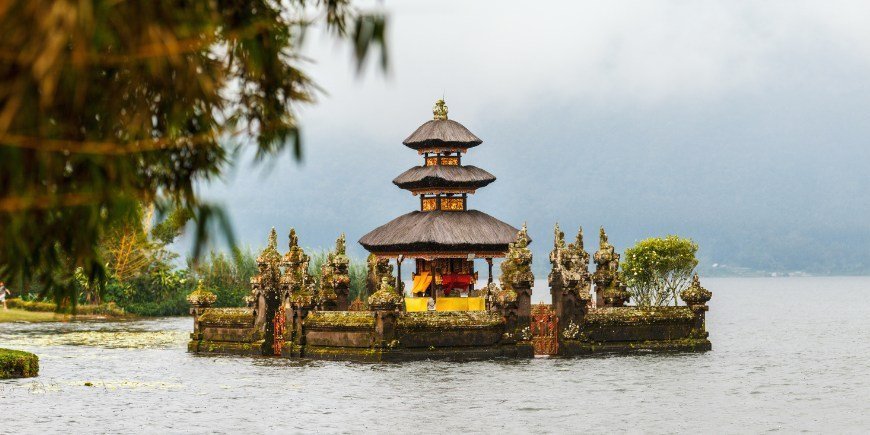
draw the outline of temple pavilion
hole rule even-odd
[[[426,311],[430,297],[435,301],[435,309],[439,311],[485,310],[485,300],[474,287],[478,277],[474,264],[474,259],[485,259],[488,265],[488,281],[492,282],[492,259],[506,256],[510,243],[515,240],[518,229],[483,212],[468,208],[468,196],[496,180],[494,176],[481,168],[462,164],[463,155],[471,148],[479,145],[483,142],[459,122],[448,119],[448,109],[443,100],[438,100],[433,109],[434,118],[417,128],[402,144],[417,151],[423,160],[421,166],[415,166],[396,177],[392,183],[420,198],[419,210],[402,215],[366,234],[359,241],[369,252],[381,258],[395,259],[397,263],[398,281],[401,282],[401,266],[404,259],[414,260],[413,285],[405,300],[405,310],[410,311]]]

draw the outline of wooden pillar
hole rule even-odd
[[[404,259],[404,256],[400,254],[396,259],[397,265],[396,291],[400,293],[403,298],[405,297],[404,292],[402,288],[402,271],[401,267]]]
[[[492,284],[493,282],[493,259],[491,258],[486,258],[486,260],[488,267],[488,284]]]

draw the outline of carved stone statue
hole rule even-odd
[[[298,246],[298,238],[295,229],[291,228],[289,235],[289,249],[282,259],[281,264],[284,269],[284,274],[282,284],[283,297],[294,302],[298,299],[297,295],[310,289],[306,286],[311,280],[308,269],[309,257],[304,252],[302,248]]]
[[[511,293],[515,294],[518,323],[524,324],[530,319],[531,311],[531,295],[534,278],[531,268],[532,264],[532,254],[528,246],[530,240],[525,223],[522,228],[517,234],[515,241],[509,245],[508,253],[501,265],[501,281],[502,293],[511,298]]]
[[[384,310],[388,311],[395,310],[400,307],[403,300],[402,296],[397,293],[393,285],[391,285],[391,278],[384,276],[380,282],[379,289],[368,298],[369,307],[373,310]]]
[[[607,235],[603,227],[600,228],[600,236],[599,249],[594,255],[594,260],[596,264],[596,270],[592,278],[594,282],[599,306],[623,306],[628,300],[630,296],[625,285],[621,282],[618,271],[620,257],[613,246],[609,243]]]
[[[557,288],[562,291],[573,294],[580,300],[586,301],[590,299],[591,280],[588,270],[589,255],[585,251],[583,245],[583,233],[581,227],[574,242],[566,246],[563,233],[557,224],[554,231],[554,248],[550,255],[550,259],[552,266],[548,279],[551,288]]]
[[[347,310],[349,306],[348,300],[350,279],[349,272],[349,265],[350,261],[346,254],[346,242],[345,235],[343,232],[337,240],[331,263],[333,276],[332,281],[332,288],[336,296],[336,309],[342,311]]]
[[[334,256],[334,252],[328,253],[326,261],[321,266],[321,274],[319,290],[317,294],[317,305],[320,310],[335,310],[337,306],[337,302],[338,296],[335,291]]]
[[[367,281],[366,285],[368,294],[370,295],[377,291],[380,287],[380,283],[385,276],[393,280],[390,282],[395,282],[395,279],[393,275],[393,267],[389,262],[389,258],[380,258],[371,253],[367,260],[367,265],[368,269],[367,274]]]
[[[589,255],[584,251],[582,227],[580,228],[574,243],[565,245],[564,234],[556,224],[554,231],[554,248],[550,255],[552,268],[548,278],[551,290],[552,306],[559,320],[558,324],[561,329],[572,324],[577,325],[581,324],[586,313],[591,296],[591,279],[588,270]]]
[[[273,320],[281,303],[281,283],[282,277],[280,267],[281,256],[277,250],[277,233],[273,227],[270,232],[267,247],[257,256],[258,276],[251,278],[252,292],[249,304],[255,306],[256,316],[255,322],[264,329],[264,353],[272,347],[275,337]]]
[[[692,336],[696,338],[707,338],[709,335],[706,330],[705,319],[705,312],[709,310],[707,303],[712,298],[712,292],[701,286],[697,272],[693,277],[692,282],[689,287],[681,292],[680,296],[693,312],[695,317],[693,327]]]

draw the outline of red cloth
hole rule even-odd
[[[466,288],[473,282],[473,277],[468,274],[443,274],[442,277],[442,287],[445,291],[445,294],[449,294],[450,291],[455,288],[459,289]]]

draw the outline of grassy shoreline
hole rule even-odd
[[[23,301],[19,299],[7,299],[8,310],[0,310],[0,323],[9,322],[64,322],[76,320],[111,320],[132,318],[137,317],[126,313],[113,304],[95,305],[79,305],[74,315],[69,308],[58,309],[54,303],[46,302]]]
[[[15,322],[29,322],[33,323],[46,322],[64,322],[75,321],[98,320],[120,320],[133,319],[138,317],[133,315],[113,316],[98,314],[82,314],[74,315],[62,313],[38,311],[29,311],[10,307],[8,311],[0,309],[0,323]]]

